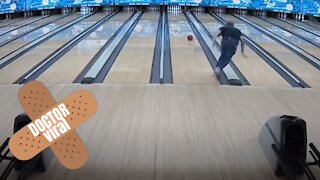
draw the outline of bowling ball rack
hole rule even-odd
[[[309,180],[317,180],[313,173],[310,169],[310,166],[316,166],[320,167],[320,153],[316,146],[312,143],[308,143],[310,148],[309,152],[314,162],[307,162],[306,158],[307,154],[307,134],[306,123],[303,119],[293,116],[284,115],[270,118],[262,128],[259,135],[259,141],[263,151],[268,161],[276,176],[282,176],[292,180],[296,180],[305,175]]]
[[[7,166],[3,172],[0,172],[0,180],[6,180],[14,169],[19,172],[17,178],[19,180],[23,180],[27,179],[31,172],[35,171],[44,172],[46,171],[50,160],[51,160],[53,156],[51,151],[48,148],[41,152],[31,159],[26,161],[23,161],[16,158],[12,155],[10,153],[10,149],[8,148],[8,144],[10,139],[9,136],[2,144],[0,147],[0,164],[6,162],[8,162]],[[20,114],[15,118],[14,127],[14,133],[21,129],[22,128],[26,125],[31,122],[31,119],[25,114]]]

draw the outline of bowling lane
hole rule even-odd
[[[313,26],[320,30],[320,22],[308,21],[306,23],[311,25],[312,26]]]
[[[6,25],[12,23],[19,21],[26,18],[22,17],[16,17],[18,18],[14,18],[4,19],[0,20],[0,26]]]
[[[289,22],[290,22],[305,28],[315,32],[319,34],[320,34],[320,29],[317,28],[309,25],[305,23],[298,21],[290,19],[285,20]]]
[[[46,71],[42,75],[38,77],[38,80],[48,83],[71,83],[89,62],[100,49],[117,30],[133,13],[121,12],[113,17],[103,25],[99,27],[87,37],[83,40],[76,46],[68,52],[62,57]]]
[[[16,21],[16,22],[8,25],[1,28],[0,29],[1,32],[5,32],[6,31],[11,30],[17,27],[30,22],[37,19],[41,18],[41,16],[32,16],[34,17],[30,17],[25,19],[21,21]]]
[[[173,79],[173,83],[178,84],[219,84],[219,83],[215,76],[212,68],[205,54],[187,21],[185,17],[182,13],[177,14],[169,14],[169,25],[170,37],[171,55],[172,67]],[[188,35],[193,35],[193,40],[188,42],[187,37]]]
[[[320,39],[315,38],[318,37],[302,29],[288,23],[287,23],[275,18],[266,18],[266,19],[287,30],[289,30],[293,31],[298,34],[306,38],[307,39],[311,40],[317,43],[320,43]]]
[[[300,77],[313,88],[320,88],[320,83],[319,79],[320,75],[320,71],[315,68],[297,55],[292,52],[272,39],[262,33],[254,28],[250,26],[247,26],[247,30],[242,32],[252,38],[254,41],[271,54],[290,69]],[[244,22],[232,16],[229,16],[229,19],[233,21],[237,24],[244,24]],[[252,19],[257,19],[256,17],[248,16],[245,17],[251,20]],[[251,34],[256,34],[254,35],[249,35]],[[223,18],[227,15],[221,17],[223,17]],[[260,69],[257,70],[260,71]]]
[[[235,55],[232,60],[248,80],[252,86],[264,86],[283,87],[283,86],[287,87],[291,86],[287,82],[258,55],[251,49],[249,47],[245,47],[245,53],[249,58],[244,58],[241,53],[240,44]],[[202,14],[196,14],[197,16],[204,25],[212,34],[216,32],[222,25],[218,22],[211,16],[208,14],[200,13]],[[249,37],[257,36],[255,34],[251,34],[246,24],[239,24],[241,23],[235,25],[243,32],[250,33]],[[228,15],[224,15],[222,19],[229,20],[234,20]]]
[[[17,39],[5,45],[0,48],[0,58],[2,58],[8,54],[18,49],[36,39],[43,35],[48,33],[53,30],[75,19],[80,17],[81,15],[80,13],[76,13],[76,14],[71,15],[57,21],[41,28],[36,30]]]
[[[17,23],[15,22],[26,20],[26,18],[22,17],[18,18],[9,19],[1,20],[0,25],[0,34],[1,32],[2,29],[1,28],[10,24]]]
[[[12,83],[20,77],[26,72],[50,54],[77,35],[105,16],[105,13],[98,13],[87,18],[70,27],[56,35],[51,38],[25,54],[17,59],[16,60],[0,70],[0,76],[1,77],[0,83],[4,84]],[[58,74],[54,75],[58,77]],[[77,60],[79,59],[74,59]]]
[[[1,36],[0,37],[0,42],[2,42],[8,40],[25,32],[30,30],[34,30],[38,28],[40,26],[44,24],[59,18],[63,16],[64,15],[55,15],[48,17],[35,22],[23,27],[17,29],[12,31],[12,32],[7,33]]]
[[[146,12],[142,17],[136,26],[130,37],[126,43],[107,76],[104,83],[141,83],[148,84],[150,80],[154,49],[156,36],[157,32],[157,28],[159,17],[159,13]]]
[[[250,18],[257,24],[260,25],[265,28],[282,37],[285,37],[285,39],[295,45],[308,52],[314,56],[320,58],[320,52],[318,47],[312,44],[293,34],[269,23],[258,18],[254,17]],[[291,30],[304,36],[320,44],[320,39],[317,40],[316,36],[305,31],[294,26],[281,21],[273,18],[266,18],[268,19],[280,26],[286,27]]]

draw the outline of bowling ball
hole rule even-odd
[[[191,41],[193,40],[193,36],[192,35],[188,35],[187,38],[190,42]]]

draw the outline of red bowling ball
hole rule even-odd
[[[190,42],[191,41],[193,40],[193,36],[192,35],[188,35],[187,38]]]

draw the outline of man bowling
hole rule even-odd
[[[238,29],[234,27],[234,23],[232,22],[227,22],[227,26],[222,27],[214,34],[213,41],[213,46],[215,46],[215,42],[217,37],[222,36],[221,47],[221,55],[218,61],[214,70],[217,76],[219,76],[219,75],[225,66],[230,62],[232,57],[236,52],[239,41],[241,42],[241,51],[243,56],[246,57],[244,54],[244,42],[241,31]]]

